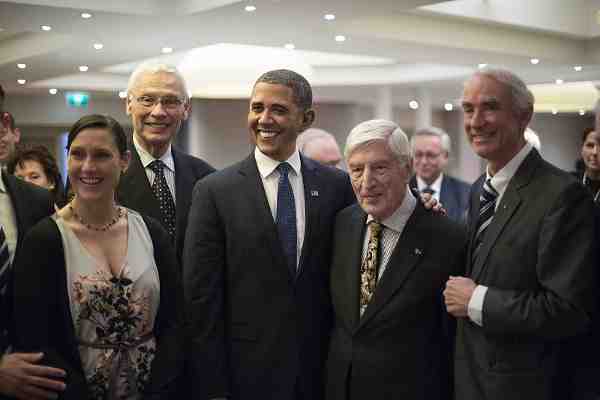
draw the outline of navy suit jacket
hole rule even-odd
[[[440,197],[440,201],[447,212],[447,216],[457,222],[465,222],[466,212],[468,208],[470,187],[468,183],[448,175],[444,174],[442,182]],[[413,176],[410,181],[410,187],[417,192],[419,192],[417,181],[415,176]]]
[[[181,266],[181,259],[193,187],[197,181],[215,170],[211,165],[202,160],[184,153],[172,147],[172,151],[175,167],[176,215],[176,229],[175,248],[178,262]],[[130,145],[132,158],[128,169],[122,178],[117,189],[117,198],[119,203],[140,213],[152,217],[163,224],[158,202],[153,193],[145,170],[134,145]]]
[[[320,400],[323,396],[323,376],[332,320],[329,286],[329,271],[332,232],[336,213],[355,201],[347,173],[301,156],[301,168],[304,186],[306,210],[306,226],[298,273],[294,278],[289,271],[254,156],[252,153],[247,159],[203,179],[195,185],[184,254],[184,289],[192,341],[192,356],[195,389],[191,398],[202,400],[223,397],[239,400],[282,400],[301,399]]]

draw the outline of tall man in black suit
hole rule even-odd
[[[473,151],[488,162],[486,173],[473,185],[469,215],[470,236],[465,276],[451,278],[444,293],[448,311],[458,319],[455,370],[456,400],[495,399],[561,400],[570,398],[573,388],[569,387],[571,368],[565,357],[570,338],[584,331],[589,324],[596,293],[594,233],[593,204],[585,189],[568,174],[543,160],[535,149],[524,140],[524,133],[533,113],[534,97],[520,78],[505,70],[484,69],[477,72],[465,83],[462,100],[465,131]]]
[[[129,168],[120,181],[118,189],[118,199],[121,204],[161,221],[166,230],[172,235],[179,263],[181,259],[193,187],[196,181],[215,170],[204,161],[180,151],[172,146],[172,141],[191,111],[191,104],[184,79],[175,67],[162,64],[146,63],[139,66],[131,75],[128,86],[127,114],[131,116],[133,127],[133,138],[130,149],[132,156]]]
[[[431,193],[434,198],[442,203],[447,212],[448,217],[456,221],[464,222],[468,204],[470,185],[465,182],[444,173],[451,151],[451,141],[449,135],[441,129],[436,127],[428,127],[417,130],[411,138],[411,148],[415,175],[411,178],[410,187],[422,193]]]
[[[412,162],[407,137],[395,123],[383,120],[362,122],[351,131],[346,141],[345,156],[354,191],[359,203],[339,212],[335,223],[331,277],[331,288],[334,311],[334,326],[327,365],[327,400],[373,399],[450,400],[452,392],[450,375],[451,355],[451,341],[447,334],[447,318],[441,294],[447,278],[459,270],[466,234],[463,226],[443,216],[425,209],[408,188]]]
[[[323,376],[332,318],[329,291],[329,267],[333,223],[336,213],[354,201],[347,173],[322,165],[300,155],[296,148],[296,137],[313,123],[312,92],[309,83],[297,73],[287,70],[275,70],[263,74],[254,85],[248,113],[248,130],[256,148],[245,160],[205,178],[195,186],[184,254],[184,288],[193,341],[192,352],[197,387],[191,397],[198,399],[225,398],[239,400],[319,400],[323,398]]]

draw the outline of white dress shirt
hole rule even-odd
[[[533,147],[527,143],[508,163],[493,176],[490,174],[489,165],[486,169],[486,180],[491,178],[491,185],[499,194],[496,200],[495,211],[497,210],[501,202],[503,196],[512,178],[518,169]],[[488,287],[482,285],[477,285],[468,304],[468,315],[471,320],[479,326],[483,326],[483,306]]]
[[[17,244],[18,232],[16,216],[11,200],[3,181],[0,176],[0,221],[5,233],[11,262],[12,262]]]
[[[291,166],[291,170],[288,174],[288,178],[294,195],[294,201],[296,214],[297,236],[297,261],[296,265],[298,266],[302,248],[305,230],[305,201],[303,181],[301,171],[301,162],[299,153],[296,148],[295,152],[285,161]],[[277,201],[278,183],[280,174],[276,169],[281,162],[273,159],[262,153],[256,146],[254,154],[265,192],[274,221],[276,220],[277,210]]]
[[[165,152],[159,159],[163,162],[166,167],[162,169],[174,202],[176,203],[175,178],[175,166],[170,144]],[[142,163],[151,187],[154,181],[155,174],[151,168],[149,168],[149,164],[156,160],[156,158],[144,149],[137,140],[135,135],[133,135],[133,143]]]
[[[440,200],[441,188],[444,175],[442,172],[435,181],[430,185],[429,185],[422,179],[418,176],[416,176],[416,179],[419,192],[421,192],[428,187],[435,191],[434,192],[431,197],[435,198],[439,203]]]

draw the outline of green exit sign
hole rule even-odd
[[[68,92],[65,94],[67,106],[70,108],[87,108],[89,101],[89,94],[81,92]]]

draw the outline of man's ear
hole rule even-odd
[[[316,114],[315,115],[315,111],[311,108],[310,108],[303,112],[302,131],[303,131],[307,129],[314,123]]]

